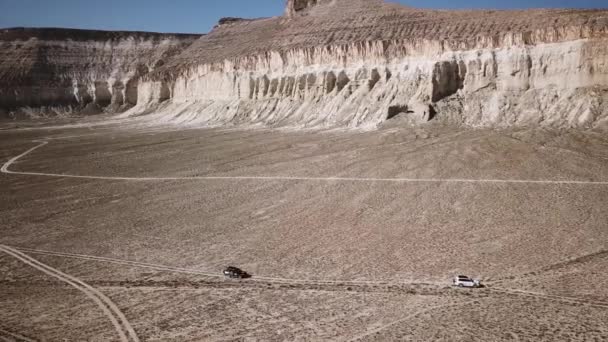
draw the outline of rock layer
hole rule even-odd
[[[153,71],[200,36],[188,35],[173,35],[133,32],[115,32],[57,29],[17,29],[0,30],[0,107],[10,110],[22,107],[67,107],[83,108],[90,103],[100,108],[107,107],[116,110],[137,104],[137,87],[139,78]]]
[[[90,81],[76,84],[74,94],[83,94],[104,105],[113,103],[115,94],[122,94],[123,101],[138,104],[122,116],[138,116],[153,123],[212,125],[257,125],[303,127],[374,127],[389,119],[399,117],[413,124],[434,120],[472,126],[544,125],[562,127],[589,127],[608,126],[608,16],[608,10],[449,11],[414,9],[377,0],[288,0],[285,16],[252,20],[230,18],[222,19],[213,31],[190,44],[180,39],[159,57],[145,59],[159,62],[130,78],[131,82],[124,93],[114,91],[114,84],[97,77],[80,77]]]
[[[146,77],[139,88],[139,105],[127,115],[154,111],[148,118],[155,122],[212,125],[239,124],[304,127],[374,127],[390,118],[400,116],[415,124],[433,119],[474,126],[548,125],[563,127],[592,127],[608,124],[608,44],[608,11],[596,10],[460,11],[436,11],[413,9],[376,0],[335,0],[327,1],[289,0],[285,17],[265,19],[221,25],[183,51],[162,68]]]

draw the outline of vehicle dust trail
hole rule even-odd
[[[17,250],[5,245],[0,245],[0,251],[5,253],[38,270],[48,275],[58,279],[68,284],[82,292],[99,306],[110,320],[115,328],[122,342],[139,342],[139,338],[130,324],[124,315],[116,305],[104,294],[78,279],[42,263],[24,254]]]
[[[426,309],[417,312],[400,319],[363,333],[349,339],[345,342],[352,342],[359,341],[369,336],[376,334],[393,326],[399,324],[416,317],[435,310],[438,309],[445,309],[453,307],[457,307],[465,305],[467,303],[459,303],[457,304],[447,304],[432,306]]]
[[[108,263],[156,270],[195,275],[217,278],[225,278],[222,274],[169,266],[126,260],[70,253],[56,252],[25,248],[11,247],[25,253],[51,256]],[[302,279],[285,278],[261,276],[256,276],[246,280],[251,281],[259,281],[299,285],[401,285],[405,284],[414,285],[437,285],[435,284],[418,282],[414,283],[382,281],[368,281],[346,280],[324,280]]]
[[[27,337],[2,329],[0,329],[0,335],[0,339],[3,339],[5,341],[14,341],[12,340],[6,339],[3,337],[1,335],[2,334],[6,335],[16,340],[17,341],[32,342],[36,342],[36,341]]]
[[[515,295],[526,297],[540,298],[541,299],[558,301],[565,302],[573,304],[579,304],[608,309],[608,303],[600,301],[588,300],[588,299],[556,295],[546,294],[524,290],[493,287],[488,290],[499,293]]]
[[[147,181],[181,181],[246,180],[269,181],[307,181],[330,182],[373,182],[396,183],[479,183],[502,184],[528,184],[551,185],[585,185],[608,186],[608,181],[542,180],[495,179],[465,179],[449,178],[445,179],[437,178],[382,178],[360,177],[308,177],[286,176],[203,176],[181,177],[131,177],[109,176],[94,176],[50,173],[17,171],[10,171],[9,167],[23,157],[39,148],[48,144],[48,141],[33,141],[40,142],[40,144],[11,159],[4,164],[0,170],[0,172],[5,174],[48,177],[80,179],[99,180],[128,181],[144,182]]]

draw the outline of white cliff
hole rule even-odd
[[[608,10],[448,11],[420,10],[374,0],[288,0],[285,16],[252,20],[225,17],[212,32],[188,43],[172,38],[151,42],[122,40],[116,43],[89,47],[89,59],[94,61],[107,54],[116,56],[106,68],[74,70],[61,76],[65,83],[72,83],[72,98],[110,104],[137,104],[120,117],[136,117],[147,123],[206,126],[237,125],[241,126],[373,128],[396,116],[415,125],[432,120],[458,125],[504,127],[511,126],[608,127]]]
[[[14,112],[24,108],[55,108],[70,107],[78,109],[94,103],[95,107],[115,111],[137,104],[137,87],[139,78],[153,71],[199,36],[185,35],[171,35],[131,32],[115,32],[57,29],[8,29],[0,31],[0,107]]]
[[[303,127],[373,127],[396,115],[408,116],[415,123],[433,119],[472,126],[545,125],[575,127],[592,127],[607,123],[608,109],[604,104],[608,102],[608,39],[580,39],[565,42],[453,51],[427,51],[391,58],[385,58],[383,43],[369,43],[333,49],[324,47],[290,52],[284,55],[272,53],[236,63],[229,61],[219,64],[197,66],[178,76],[175,80],[141,82],[138,105],[128,115],[140,112],[155,112],[147,117],[154,122],[203,125],[250,124]]]

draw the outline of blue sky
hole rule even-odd
[[[0,0],[0,27],[28,26],[33,27],[63,27],[117,30],[135,30],[165,32],[188,32],[201,33],[208,32],[220,17],[232,16],[241,17],[263,17],[279,15],[283,12],[285,0],[93,0]],[[415,7],[436,8],[519,8],[542,7],[608,8],[608,0],[458,0],[392,0]]]

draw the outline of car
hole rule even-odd
[[[246,272],[236,267],[230,266],[226,268],[225,268],[223,272],[224,276],[225,276],[232,279],[244,279],[252,277]]]
[[[460,275],[455,277],[454,276],[453,285],[453,286],[471,288],[478,288],[482,287],[481,282],[478,280],[473,279],[467,276]]]

